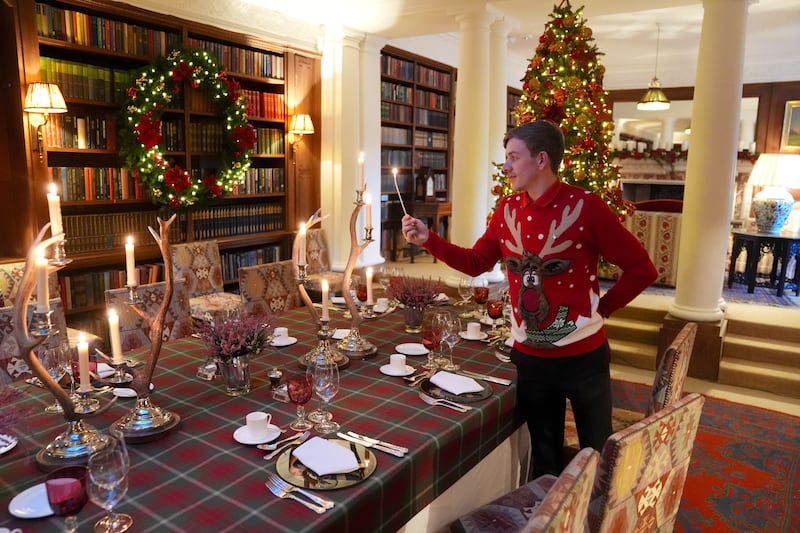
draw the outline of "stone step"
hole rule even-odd
[[[639,300],[633,300],[635,301],[620,309],[614,312],[607,320],[622,319],[629,319],[644,322],[649,322],[661,324],[667,312],[666,308],[658,302],[642,302],[641,306],[636,303]],[[645,305],[656,305],[653,307],[648,307]]]
[[[656,360],[657,346],[644,343],[612,338],[608,338],[611,352],[611,363],[622,365],[648,370],[654,370],[656,365]]]
[[[613,316],[606,320],[605,326],[608,338],[650,344],[657,347],[659,340],[659,331],[661,326],[661,322],[650,322],[621,317],[615,317]]]
[[[765,391],[779,395],[800,398],[800,374],[794,369],[781,365],[762,362],[757,362],[730,357],[724,358],[721,362],[718,382],[721,384],[730,385]]]
[[[761,322],[757,323],[752,320],[745,320],[729,318],[727,325],[727,332],[728,336],[740,336],[776,340],[788,343],[800,344],[800,312],[795,311],[794,316],[788,315],[778,318],[778,323],[771,322],[769,315],[765,315],[765,319]]]
[[[727,359],[747,360],[756,363],[765,363],[786,366],[788,371],[791,368],[800,369],[800,348],[797,341],[787,340],[778,336],[770,338],[755,337],[730,333],[724,337],[722,355],[723,361]]]

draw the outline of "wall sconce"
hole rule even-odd
[[[764,153],[759,156],[748,180],[748,185],[763,187],[761,191],[754,196],[752,203],[758,229],[762,233],[779,233],[790,214],[794,204],[794,199],[788,189],[800,188],[800,154],[778,153]]]
[[[28,85],[23,111],[30,113],[29,120],[30,124],[36,129],[37,146],[33,149],[39,153],[39,161],[43,163],[43,156],[45,148],[43,131],[43,127],[47,124],[50,113],[65,113],[67,109],[65,101],[57,84],[48,82],[34,82]],[[34,119],[35,115],[43,115],[43,120],[38,118]]]
[[[294,163],[297,147],[297,143],[302,140],[303,135],[315,133],[314,126],[310,115],[306,114],[296,114],[291,117],[288,134],[288,139],[291,146],[291,158]]]

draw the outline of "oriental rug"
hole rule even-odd
[[[777,412],[706,396],[706,400],[695,443],[675,530],[681,533],[710,532],[787,533],[800,531],[800,418]],[[615,406],[642,411],[646,410],[649,386],[614,379],[612,384]]]

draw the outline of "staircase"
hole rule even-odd
[[[659,340],[659,333],[663,319],[667,312],[668,298],[645,295],[641,295],[624,308],[615,312],[607,319],[605,324],[611,350],[611,363],[654,371],[656,367],[657,351]]]

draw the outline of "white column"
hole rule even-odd
[[[505,154],[502,143],[507,127],[507,74],[508,38],[512,24],[503,18],[492,23],[490,27],[490,53],[488,73],[490,85],[489,102],[488,136],[487,141],[490,163],[495,163],[502,164],[505,158]],[[494,196],[489,193],[487,206],[490,210],[493,206]],[[491,176],[494,170],[494,165],[492,164],[487,189],[492,185]],[[459,80],[461,68],[459,66]]]
[[[692,118],[692,147],[688,155],[682,227],[680,239],[676,296],[669,309],[670,314],[679,318],[704,322],[719,321],[724,315],[721,294],[730,233],[731,209],[735,174],[742,86],[745,34],[748,0],[704,0],[704,14],[701,34]]]
[[[673,145],[673,137],[675,122],[675,117],[665,117],[662,121],[662,125],[660,133],[660,138],[659,147],[666,149],[671,149]]]

